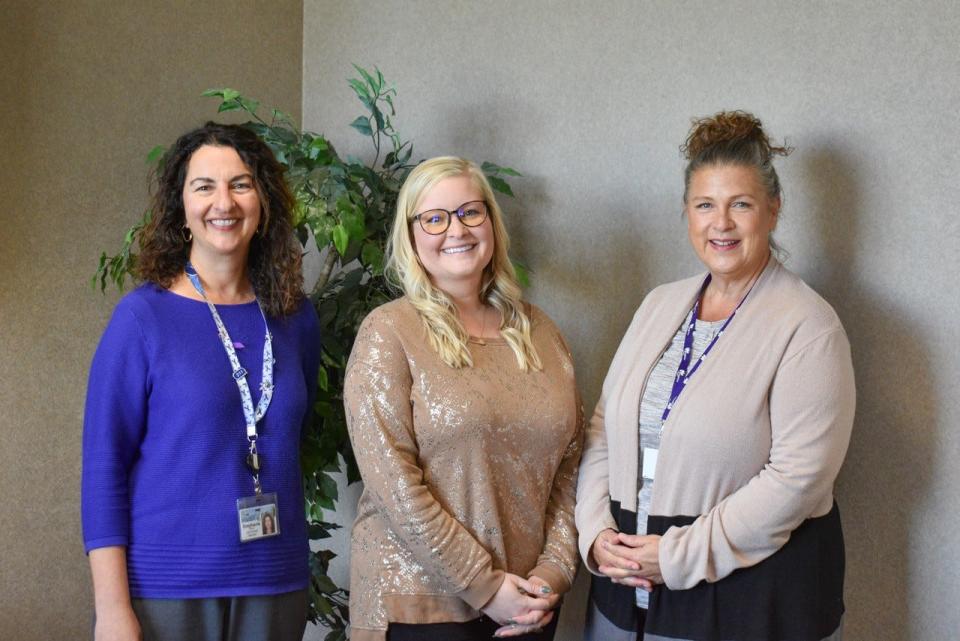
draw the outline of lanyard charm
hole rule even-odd
[[[248,453],[245,460],[246,465],[252,476],[254,484],[255,495],[259,496],[262,492],[259,477],[262,466],[262,461],[256,447],[256,439],[251,439]]]
[[[246,458],[246,464],[248,468],[252,474],[259,474],[261,467],[260,458],[257,453],[249,453]]]

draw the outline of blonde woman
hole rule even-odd
[[[412,171],[400,191],[386,266],[404,296],[373,311],[363,322],[348,364],[344,394],[348,426],[364,484],[352,533],[351,626],[354,641],[383,640],[455,641],[501,637],[550,640],[556,625],[555,609],[574,578],[577,560],[573,513],[576,476],[582,441],[582,417],[569,350],[555,325],[537,308],[524,302],[508,254],[508,240],[500,210],[486,178],[474,163],[459,158],[443,157],[427,160]]]

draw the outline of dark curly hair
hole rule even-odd
[[[209,122],[202,126],[181,136],[165,154],[153,177],[154,189],[150,211],[150,219],[140,235],[140,250],[136,270],[138,279],[167,287],[183,272],[189,256],[190,244],[181,233],[186,221],[183,200],[183,189],[189,161],[195,151],[205,145],[233,148],[251,171],[262,210],[260,227],[251,242],[248,264],[249,276],[262,306],[270,316],[281,317],[294,313],[303,299],[302,250],[294,234],[292,218],[294,200],[284,179],[284,168],[276,159],[268,146],[251,131],[241,126]]]
[[[684,203],[686,200],[692,174],[698,169],[705,166],[728,165],[752,167],[756,169],[763,185],[771,199],[780,199],[782,190],[772,160],[775,155],[787,156],[793,149],[772,144],[759,119],[747,112],[737,110],[720,112],[710,117],[693,120],[693,126],[685,142],[680,148],[688,162],[685,172]]]

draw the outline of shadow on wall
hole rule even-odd
[[[506,204],[509,212],[519,212],[508,220],[511,240],[518,254],[531,260],[533,286],[545,306],[556,311],[555,319],[561,326],[574,349],[579,345],[582,357],[577,363],[577,378],[588,404],[585,408],[588,417],[592,414],[593,390],[598,394],[602,380],[631,318],[647,292],[659,283],[653,282],[647,250],[651,240],[643,234],[643,222],[652,219],[654,214],[643,210],[639,200],[627,193],[599,190],[590,194],[578,194],[561,203],[550,194],[557,186],[541,176],[529,175],[523,179],[518,201]]]
[[[583,394],[585,419],[589,421],[604,377],[625,330],[645,294],[654,286],[647,263],[649,239],[643,239],[641,222],[654,214],[640,210],[641,205],[622,192],[600,191],[561,203],[552,198],[550,181],[540,176],[529,175],[523,179],[519,202],[507,203],[508,209],[521,214],[509,217],[510,241],[520,250],[519,254],[532,260],[533,284],[548,311],[561,326],[574,351],[578,385]],[[582,638],[590,583],[588,571],[581,565],[571,591],[564,597],[556,641],[570,641]],[[600,227],[605,221],[612,229],[588,230],[583,211]],[[556,250],[573,247],[577,253]],[[548,221],[547,216],[556,216],[556,221]],[[570,243],[575,237],[583,240]]]
[[[932,377],[927,347],[906,313],[888,292],[872,290],[868,284],[879,279],[864,279],[856,260],[860,245],[858,230],[870,222],[862,203],[862,164],[851,151],[823,146],[807,156],[806,174],[815,193],[811,221],[816,231],[820,256],[814,262],[818,281],[809,283],[831,302],[841,318],[850,339],[857,382],[857,411],[850,449],[838,483],[838,495],[844,525],[847,554],[845,635],[852,639],[910,639],[911,605],[907,588],[912,574],[909,555],[911,528],[920,527],[920,515],[915,513],[930,484],[929,461],[933,459],[940,404],[937,386],[928,384]]]
[[[640,223],[653,218],[653,213],[641,211],[640,199],[621,189],[598,188],[590,193],[572,194],[553,177],[570,168],[557,165],[535,167],[522,165],[524,144],[558,135],[550,129],[548,114],[541,113],[542,106],[512,95],[505,105],[504,96],[494,96],[478,103],[446,105],[433,122],[436,126],[434,141],[447,141],[447,146],[437,146],[436,153],[460,153],[477,162],[486,159],[517,168],[525,176],[511,181],[517,198],[498,195],[498,202],[503,207],[512,245],[511,253],[532,268],[532,294],[558,323],[576,352],[581,351],[577,364],[577,378],[586,399],[592,403],[592,391],[599,393],[600,385],[622,335],[645,293],[660,283],[652,282]],[[511,113],[520,108],[525,117],[513,120]],[[589,346],[589,352],[576,349],[577,345]],[[555,200],[558,193],[565,194],[562,203]]]

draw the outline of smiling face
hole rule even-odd
[[[420,261],[435,286],[449,293],[479,292],[484,268],[489,264],[494,252],[494,236],[492,223],[489,214],[481,225],[467,228],[456,215],[452,217],[449,228],[445,232],[435,235],[427,234],[416,219],[411,224],[414,245]],[[455,211],[466,202],[484,200],[483,194],[468,175],[446,177],[424,193],[416,209],[417,214],[436,208]]]
[[[190,253],[191,261],[230,256],[246,259],[251,240],[258,227],[261,216],[261,205],[250,168],[244,163],[235,149],[225,146],[203,145],[190,157],[183,189],[183,201],[186,223],[193,237]]]
[[[769,198],[759,179],[755,168],[736,165],[715,165],[701,167],[691,175],[686,206],[689,239],[700,260],[706,265],[714,278],[730,282],[749,279],[763,268],[770,253],[769,236],[776,226],[780,200]]]
[[[275,532],[275,526],[273,517],[269,514],[265,514],[262,521],[262,530],[264,534],[270,534]]]

